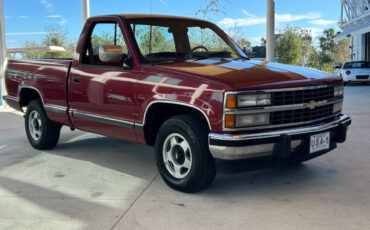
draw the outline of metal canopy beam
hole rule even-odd
[[[82,25],[83,27],[86,21],[90,16],[90,0],[81,0],[82,17]]]
[[[39,47],[21,48],[9,48],[7,49],[7,53],[20,53],[37,52],[57,52],[62,52],[66,50],[62,47],[56,46],[45,46],[43,47]]]
[[[266,61],[274,61],[275,57],[275,0],[267,0],[267,11],[266,30]]]
[[[2,103],[1,102],[1,107],[8,107],[2,99],[2,95],[6,95],[5,82],[5,68],[7,63],[6,44],[5,32],[4,15],[3,0],[0,0],[0,70],[1,90],[1,96],[0,100]]]

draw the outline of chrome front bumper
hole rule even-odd
[[[308,136],[316,133],[332,131],[331,140],[333,144],[345,142],[347,129],[351,122],[349,115],[341,115],[339,119],[328,123],[305,127],[266,132],[251,134],[237,134],[239,135],[210,133],[209,136],[209,148],[212,155],[215,159],[230,160],[235,160],[252,158],[257,157],[271,156],[274,154],[287,157],[297,148],[307,141]],[[337,146],[330,148],[330,150],[336,147]]]

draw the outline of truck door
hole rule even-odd
[[[119,22],[113,21],[102,21],[91,24],[90,29],[87,33],[80,59],[76,64],[75,60],[69,78],[69,102],[71,119],[74,126],[79,129],[87,131],[128,140],[135,141],[135,122],[137,117],[135,93],[136,85],[136,76],[135,71],[130,65],[130,53],[126,44],[126,39],[122,32],[123,27]]]

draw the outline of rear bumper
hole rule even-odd
[[[286,159],[299,158],[299,160],[303,160],[311,158],[316,155],[320,155],[329,151],[335,148],[337,143],[341,143],[345,141],[348,127],[351,123],[351,118],[347,115],[341,115],[341,117],[336,120],[329,123],[306,127],[267,132],[251,134],[239,135],[209,133],[209,148],[212,155],[216,160],[225,160],[230,161],[250,159],[273,158]],[[309,154],[309,144],[311,135],[325,132],[330,132],[330,148],[314,154]]]
[[[357,76],[352,76],[352,75],[350,76],[346,75],[348,76],[343,76],[343,81],[346,82],[370,82],[370,74],[368,78],[357,78]]]

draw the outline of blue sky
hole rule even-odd
[[[5,21],[7,45],[9,47],[22,47],[26,40],[40,41],[45,34],[45,27],[52,25],[58,25],[62,29],[67,31],[69,38],[77,41],[81,30],[81,0],[4,0]],[[337,22],[340,16],[340,0],[276,0],[276,30],[278,31],[288,25],[311,29],[313,37],[321,33],[323,29],[330,27],[338,29]],[[240,26],[241,34],[255,45],[260,44],[260,38],[265,36],[265,32],[266,0],[227,0],[222,3],[225,14],[219,14],[211,20],[227,31],[236,24]],[[150,13],[150,0],[90,0],[91,15],[113,14],[120,13]],[[204,6],[207,0],[187,0],[183,1],[175,0],[152,0],[152,14],[165,14],[185,16],[194,16],[195,12],[200,6]]]

